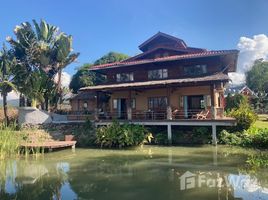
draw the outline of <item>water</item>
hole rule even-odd
[[[245,200],[264,199],[268,199],[268,170],[254,165],[247,164],[247,161],[253,156],[258,156],[260,152],[249,150],[219,146],[216,148],[212,146],[198,147],[167,147],[146,146],[132,150],[109,150],[87,149],[66,150],[47,154],[43,157],[35,158],[8,160],[0,163],[0,200],[13,199],[31,200],[68,199],[111,200],[112,199],[125,200],[123,199],[134,200],[165,200],[192,199],[205,200],[216,199],[227,200],[239,198]]]

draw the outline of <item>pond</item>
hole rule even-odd
[[[264,199],[268,199],[268,169],[260,167],[257,161],[253,161],[261,154],[258,151],[220,146],[216,147],[212,146],[192,147],[168,147],[145,146],[132,150],[110,150],[88,149],[76,149],[75,152],[70,149],[46,154],[37,158],[25,158],[1,161],[0,168],[0,200],[13,199],[19,200],[36,199],[40,200],[59,199],[83,199],[96,200],[125,199],[130,200],[135,199],[150,200],[197,199],[201,200],[218,199],[235,199],[239,198],[245,200]]]

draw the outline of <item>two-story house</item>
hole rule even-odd
[[[229,81],[228,72],[235,72],[237,63],[238,50],[223,50],[209,51],[205,49],[190,47],[181,39],[159,32],[138,46],[142,53],[135,56],[119,62],[94,66],[89,69],[106,77],[106,84],[81,88],[79,93],[76,98],[72,99],[72,107],[73,111],[86,111],[94,113],[96,120],[108,121],[115,118],[123,120],[145,122],[151,121],[160,122],[179,122],[186,125],[190,122],[198,124],[198,121],[207,122],[229,122],[233,120],[224,116],[224,88]],[[86,100],[78,96],[87,96]]]

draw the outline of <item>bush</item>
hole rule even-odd
[[[106,147],[110,148],[114,147],[119,148],[125,147],[136,146],[140,145],[147,141],[151,143],[152,134],[148,132],[148,130],[143,127],[144,126],[129,124],[125,124],[121,125],[116,121],[115,121],[110,125],[101,127],[97,129],[96,134],[96,144],[101,146],[99,147]]]
[[[228,131],[224,130],[220,133],[220,143],[224,144],[233,145],[237,145],[245,147],[250,147],[263,149],[267,149],[268,147],[268,129],[266,129],[253,127],[243,132],[239,132],[229,133]]]
[[[0,130],[0,160],[9,157],[17,155],[19,153],[19,149],[20,143],[22,140],[22,139],[19,135],[12,131],[8,130]]]
[[[182,126],[180,127],[176,127],[176,129],[174,131],[172,142],[173,144],[177,144],[190,145],[196,144],[200,145],[201,144],[205,144],[210,143],[211,139],[211,129],[208,127],[194,127]]]
[[[241,145],[241,138],[235,134],[233,133],[229,133],[228,131],[224,130],[222,131],[221,132],[219,137],[219,141],[221,144],[236,145]]]
[[[92,124],[90,120],[91,119],[87,119],[83,126],[76,129],[74,133],[75,137],[75,139],[77,142],[77,146],[82,147],[93,146],[97,145],[95,144],[96,138],[96,133],[95,128]]]
[[[154,137],[154,143],[160,145],[168,145],[169,143],[167,135],[167,133],[159,132],[161,133],[157,133]]]
[[[240,105],[238,109],[233,109],[229,114],[230,117],[232,117],[236,118],[237,122],[237,126],[233,128],[233,131],[241,131],[249,129],[256,121],[257,119],[257,115],[250,106],[247,101],[243,101]]]

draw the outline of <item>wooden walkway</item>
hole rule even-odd
[[[76,142],[77,141],[48,141],[44,142],[29,143],[25,143],[21,144],[21,147],[28,148],[42,148],[50,150],[48,151],[53,151],[53,149],[56,149],[70,147],[75,148]]]

